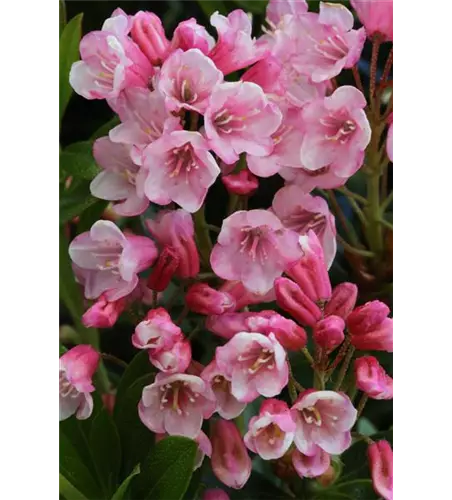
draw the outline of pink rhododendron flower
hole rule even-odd
[[[180,262],[180,258],[176,250],[170,246],[164,246],[163,250],[160,253],[156,263],[152,270],[147,283],[150,289],[157,291],[163,291],[166,289],[178,268]]]
[[[374,489],[384,500],[393,500],[393,452],[389,443],[385,439],[371,444],[368,448],[368,456],[370,464],[372,480]]]
[[[164,28],[160,19],[155,13],[140,11],[134,15],[131,35],[133,39],[144,53],[152,65],[159,65],[168,55],[170,48],[170,42],[166,39]]]
[[[93,409],[93,400],[91,394],[95,389],[92,383],[92,378],[97,368],[100,356],[91,346],[80,344],[68,351],[60,357],[59,364],[59,421],[65,420],[75,413],[77,419],[82,420],[89,418]]]
[[[330,465],[330,455],[319,447],[316,447],[314,455],[305,455],[295,448],[292,454],[292,463],[297,473],[301,478],[306,477],[310,478],[319,477],[327,471]]]
[[[393,41],[393,0],[351,0],[351,5],[355,10],[369,37],[378,34],[382,36],[384,41]]]
[[[338,285],[333,289],[331,297],[329,301],[326,305],[324,311],[325,316],[335,315],[345,319],[347,318],[354,308],[356,303],[358,293],[358,289],[356,285],[352,283],[345,282]]]
[[[211,423],[211,431],[210,436],[212,444],[212,455],[211,459],[212,469],[216,477],[227,486],[236,489],[241,489],[248,480],[251,473],[252,464],[239,431],[233,422],[220,419]]]
[[[214,358],[210,364],[205,367],[200,376],[204,380],[209,384],[216,398],[217,404],[216,410],[221,417],[227,420],[233,419],[240,415],[246,407],[246,403],[238,401],[231,393],[231,382],[219,368]]]
[[[284,15],[293,15],[297,16],[302,15],[308,11],[308,3],[304,0],[270,0],[267,6],[266,13],[266,19],[271,22],[275,26],[279,24]]]
[[[393,319],[387,317],[390,311],[387,305],[377,300],[373,300],[357,308],[347,317],[347,327],[351,336],[351,342],[357,349],[364,350],[380,350],[392,352],[393,348]]]
[[[165,97],[165,101],[167,109],[176,112],[183,108],[189,110],[203,113],[207,108],[211,94],[214,89],[223,79],[223,74],[216,67],[210,58],[206,56],[198,49],[190,49],[184,52],[182,49],[176,49],[168,58],[164,63],[158,75],[158,89]]]
[[[220,489],[206,489],[204,493],[202,499],[203,500],[230,500],[230,498],[227,493]]]
[[[208,144],[200,133],[188,131],[174,131],[164,135],[154,142],[147,146],[143,153],[143,165],[148,171],[148,176],[145,182],[144,190],[147,197],[152,201],[161,205],[166,205],[173,201],[189,212],[196,212],[202,205],[208,190],[220,173],[220,169],[209,150]]]
[[[204,120],[205,132],[210,145],[216,154],[226,163],[233,163],[238,161],[240,154],[244,152],[257,156],[265,156],[272,152],[273,144],[272,134],[278,129],[282,119],[281,113],[276,105],[268,100],[263,91],[258,85],[250,82],[229,82],[218,85],[213,92],[210,99],[210,103],[205,113]]]
[[[363,164],[364,151],[370,141],[371,131],[364,109],[366,105],[366,100],[362,93],[354,87],[348,86],[338,87],[331,96],[316,100],[308,104],[303,108],[302,115],[306,133],[305,133],[301,147],[300,158],[304,169],[315,172],[320,169],[329,167],[336,175],[346,178]]]
[[[272,208],[274,212],[282,222],[286,228],[291,229],[302,235],[306,235],[310,229],[315,233],[320,242],[327,267],[330,268],[335,257],[337,248],[336,241],[336,232],[335,219],[329,210],[327,202],[321,196],[313,196],[304,193],[302,189],[295,185],[289,185],[282,188],[275,194],[272,204]]]
[[[339,454],[346,450],[351,445],[351,436],[350,431],[356,420],[357,412],[350,400],[345,394],[332,391],[317,391],[313,389],[301,393],[292,407],[293,417],[297,425],[294,441],[298,450],[305,455],[312,456],[317,453],[317,446],[328,453]]]
[[[114,301],[108,301],[103,293],[97,300],[82,316],[82,322],[84,326],[98,328],[111,328],[116,322],[119,316],[124,310],[126,306],[126,299],[124,298]]]
[[[207,315],[218,315],[235,309],[235,300],[230,294],[214,289],[205,283],[198,282],[192,285],[187,291],[185,299],[187,305],[191,311]]]
[[[392,112],[388,120],[389,126],[386,142],[386,148],[387,154],[389,159],[393,162],[393,115]]]
[[[264,57],[266,52],[259,47],[251,36],[252,28],[251,20],[243,10],[238,9],[233,11],[226,17],[216,12],[211,16],[210,21],[212,25],[217,29],[218,35],[218,41],[214,47],[208,55],[219,69],[226,75],[250,65]]]
[[[225,281],[220,288],[221,291],[227,292],[234,297],[236,304],[236,310],[239,310],[247,306],[252,304],[256,304],[272,302],[275,300],[275,294],[272,287],[267,293],[263,294],[254,293],[245,288],[242,282],[238,281]]]
[[[200,50],[205,55],[209,54],[215,44],[214,38],[209,34],[204,26],[198,24],[195,18],[190,18],[190,19],[180,22],[174,32],[171,47],[175,49],[179,48],[186,51],[187,50],[195,48]]]
[[[294,232],[284,228],[280,220],[273,214],[265,210],[253,210],[249,211],[237,211],[223,221],[222,228],[212,252],[210,260],[213,271],[223,279],[232,280],[240,280],[249,291],[256,293],[264,294],[272,288],[274,280],[291,264],[295,262],[301,255],[301,249],[298,243],[298,235]]]
[[[217,347],[215,356],[218,367],[231,381],[231,392],[236,399],[243,402],[251,402],[260,395],[271,397],[277,396],[288,383],[288,368],[285,351],[272,333],[268,337],[258,333],[239,332],[223,346]]]
[[[105,298],[110,301],[114,301],[129,294],[135,289],[139,282],[138,273],[150,267],[157,257],[157,250],[153,241],[146,237],[134,235],[129,233],[125,234],[111,221],[99,220],[93,224],[90,231],[78,235],[69,246],[69,254],[73,262],[78,268],[78,276],[83,281],[85,292],[85,297],[93,300],[106,291]]]
[[[248,431],[244,437],[245,446],[265,460],[272,460],[282,457],[288,450],[293,442],[296,426],[292,418],[289,408],[285,402],[274,399],[269,399],[264,401],[260,408],[259,415],[251,418],[248,427]]]
[[[204,418],[210,418],[215,410],[216,403],[214,395],[208,385],[200,378],[194,375],[182,374],[169,375],[160,373],[156,375],[154,383],[143,388],[142,397],[138,408],[141,421],[152,431],[158,433],[166,432],[171,435],[181,435],[191,438],[195,438],[201,430],[202,423]]]
[[[385,371],[376,358],[372,356],[366,356],[356,359],[354,364],[356,381],[357,388],[365,393],[370,397],[377,400],[384,399],[393,399],[393,380]]]
[[[317,346],[323,349],[325,353],[330,353],[340,345],[344,340],[345,336],[344,337],[345,321],[340,317],[331,315],[321,320],[313,327],[313,339]]]
[[[122,90],[128,87],[146,87],[149,79],[154,73],[152,66],[140,49],[127,35],[130,30],[131,24],[129,18],[120,8],[113,13],[112,18],[106,20],[101,31],[93,31],[84,36],[80,43],[80,52],[82,60],[74,63],[71,68],[69,78],[70,84],[77,93],[88,99],[116,98]]]
[[[102,137],[95,141],[93,147],[93,155],[96,161],[103,170],[92,181],[90,185],[90,190],[93,196],[104,200],[115,201],[113,209],[118,215],[129,216],[139,215],[145,211],[149,205],[149,200],[145,197],[143,188],[145,176],[140,168],[131,158],[131,147],[125,144],[115,144],[107,137]]]
[[[221,179],[227,190],[231,194],[236,194],[244,196],[251,196],[258,189],[259,185],[259,180],[247,169],[245,169],[236,174],[232,173],[227,175],[223,175]]]
[[[191,278],[196,276],[199,272],[200,267],[199,256],[194,237],[194,227],[192,217],[187,211],[180,209],[178,210],[163,210],[158,213],[155,219],[147,219],[145,222],[148,229],[161,247],[168,246],[173,247],[179,258],[179,264],[175,274],[181,278]]]
[[[283,96],[286,90],[282,80],[283,80],[283,66],[280,60],[271,55],[269,55],[252,66],[242,75],[241,80],[244,81],[252,82],[260,86],[266,94],[273,94],[276,96]]]

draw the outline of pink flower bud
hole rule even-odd
[[[251,67],[242,75],[241,80],[246,81],[253,82],[261,86],[265,93],[269,93],[279,95],[284,95],[285,89],[281,81],[282,80],[281,76],[283,71],[283,65],[274,57],[270,55],[258,62]]]
[[[393,41],[393,0],[387,0],[383,1],[379,0],[351,0],[351,3],[366,31],[366,34],[370,37],[377,33],[383,36],[385,41]]]
[[[354,364],[356,381],[357,388],[364,392],[370,397],[374,399],[393,399],[393,380],[385,371],[376,358],[372,356],[366,356],[356,359]]]
[[[313,230],[309,230],[307,234],[300,236],[300,244],[304,253],[303,257],[296,263],[285,270],[286,274],[294,280],[300,287],[303,292],[315,303],[322,304],[330,299],[332,293],[331,284],[329,279],[327,267],[325,263],[322,247],[317,236]]]
[[[325,316],[334,315],[346,319],[355,306],[358,293],[358,289],[356,285],[352,283],[346,282],[338,285],[333,289],[332,295],[329,301],[326,305],[324,311]]]
[[[377,300],[369,302],[355,309],[347,318],[347,327],[351,335],[351,341],[352,345],[361,350],[381,350],[389,352],[393,352],[393,322],[392,318],[387,318],[390,311],[387,305]]]
[[[224,313],[235,309],[235,300],[230,294],[216,290],[205,283],[196,283],[188,289],[185,299],[187,305],[191,311],[201,314],[210,315],[220,315]]]
[[[165,246],[160,254],[154,267],[152,270],[148,280],[148,287],[156,291],[160,292],[166,289],[175,273],[179,265],[180,258],[175,249],[170,246]]]
[[[344,340],[345,321],[340,317],[336,316],[330,316],[321,320],[314,326],[313,335],[314,342],[327,353],[331,352],[339,346]]]
[[[385,500],[393,500],[393,452],[389,443],[385,439],[371,444],[368,448],[368,456],[370,464],[371,474],[374,490]]]
[[[82,322],[85,327],[106,328],[111,328],[116,322],[120,314],[124,311],[126,303],[125,297],[115,301],[108,301],[105,294],[102,294],[96,301],[82,316]]]
[[[311,456],[305,455],[295,448],[292,454],[292,462],[295,469],[299,476],[303,478],[304,477],[312,478],[320,476],[326,472],[330,465],[330,455],[317,446],[315,453]]]
[[[241,489],[250,477],[252,464],[241,436],[235,424],[231,421],[220,419],[211,423],[211,429],[212,455],[211,460],[213,472],[218,479],[226,485],[235,489]]]
[[[165,35],[164,29],[161,21],[157,15],[151,12],[147,12],[139,11],[134,17],[131,33],[132,38],[153,65],[159,65],[164,61],[168,54],[170,44]]]
[[[318,320],[322,317],[322,313],[318,306],[307,296],[295,282],[287,278],[277,278],[274,283],[274,287],[276,296],[276,300],[279,306],[285,311],[292,315],[301,325],[314,326]]]
[[[230,498],[227,493],[220,489],[209,489],[205,491],[203,495],[202,500],[230,500]]]
[[[221,177],[222,181],[226,188],[229,193],[233,194],[250,196],[259,188],[259,183],[257,177],[251,173],[248,169],[245,169],[235,174],[224,175]]]
[[[275,294],[273,288],[265,294],[258,294],[251,292],[245,288],[242,282],[238,281],[226,281],[220,288],[221,291],[227,292],[234,297],[236,304],[236,310],[239,310],[249,305],[256,304],[271,302],[275,301]]]
[[[185,51],[194,48],[199,49],[203,54],[207,55],[215,44],[215,40],[207,31],[204,26],[197,24],[195,17],[187,20],[180,22],[174,31],[171,47],[174,49],[180,48]]]
[[[192,358],[191,344],[187,339],[176,342],[171,349],[158,352],[149,351],[149,357],[153,365],[163,372],[168,374],[183,373],[187,369],[190,364]]]

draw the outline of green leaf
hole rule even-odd
[[[100,219],[101,219],[103,214],[109,203],[108,201],[98,199],[95,203],[88,207],[80,216],[79,222],[77,225],[77,231],[79,234],[83,232],[89,231],[93,224]]]
[[[70,21],[65,27],[60,37],[59,56],[59,112],[60,124],[69,101],[72,94],[72,89],[69,83],[69,74],[72,64],[79,59],[79,47],[82,31],[82,22],[83,14],[79,14],[70,20]]]
[[[100,169],[97,165],[93,156],[92,150],[93,144],[89,141],[85,141],[81,142],[73,143],[60,153],[59,161],[61,170],[65,177],[71,176],[76,178],[80,178],[88,180],[92,180],[100,171]]]
[[[134,477],[140,473],[140,466],[138,465],[126,479],[125,479],[117,490],[112,497],[111,500],[125,500],[131,481]]]
[[[198,0],[198,2],[205,15],[209,18],[214,12],[219,11],[220,14],[227,14],[228,10],[225,5],[221,0]]]
[[[85,496],[76,488],[60,473],[59,476],[59,490],[60,494],[67,500],[88,500],[86,496]]]
[[[233,0],[236,5],[245,11],[250,12],[254,14],[260,14],[264,12],[268,3],[268,0]]]
[[[67,23],[66,6],[64,0],[59,0],[59,29],[60,37]]]
[[[372,481],[369,479],[359,479],[339,484],[325,491],[319,492],[314,498],[314,500],[339,500],[343,499],[354,500],[376,500],[380,497],[375,492],[372,485]]]
[[[61,344],[59,344],[59,354],[60,358],[66,351],[67,353],[67,348]]]
[[[371,436],[376,433],[378,432],[378,430],[370,420],[365,417],[362,417],[358,420],[357,425],[357,432],[366,436]]]
[[[97,129],[94,133],[90,138],[90,141],[93,141],[101,137],[107,136],[110,130],[112,129],[120,123],[120,119],[116,114],[114,117]]]
[[[114,422],[112,418],[105,408],[97,415],[92,424],[89,437],[89,444],[91,452],[97,472],[99,480],[104,487],[109,496],[116,490],[120,470],[121,460],[121,448],[119,436]]]
[[[86,465],[82,461],[75,448],[64,433],[60,433],[59,440],[59,452],[60,472],[67,481],[76,489],[87,497],[90,498],[102,498],[101,492],[99,487]]]
[[[188,487],[193,471],[197,449],[197,445],[195,441],[181,436],[170,436],[157,443],[147,458],[141,468],[141,472],[134,483],[134,490],[137,498],[157,500],[180,500],[183,496]]]
[[[92,196],[89,189],[89,181],[84,181],[74,186],[67,190],[63,190],[60,194],[60,225],[70,221],[96,202],[98,199]]]

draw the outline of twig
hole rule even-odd
[[[392,231],[393,231],[393,224],[392,224],[388,221],[382,218],[378,222],[384,226],[385,227]]]
[[[386,82],[389,76],[390,71],[392,66],[393,58],[393,47],[392,47],[389,54],[387,59],[385,65],[380,82],[380,84]]]
[[[353,66],[352,70],[356,85],[359,90],[364,94],[365,94],[361,79],[357,66]]]
[[[335,369],[343,359],[345,356],[347,351],[350,344],[350,337],[347,336],[347,337],[338,352],[335,358],[329,366],[327,371],[326,374],[325,380],[328,381]]]
[[[363,411],[368,399],[368,395],[364,393],[363,394],[358,404],[357,411],[357,419],[360,417]]]
[[[340,388],[343,382],[353,356],[355,349],[353,346],[349,346],[348,351],[340,370],[339,375],[334,387],[333,391],[338,391]]]
[[[393,191],[392,191],[385,200],[381,203],[380,208],[380,213],[383,214],[388,207],[392,201],[393,197]]]
[[[343,186],[343,187],[334,188],[337,189],[335,190],[350,198],[354,199],[358,202],[364,205],[365,205],[369,204],[366,198],[360,195],[349,190],[347,187]]]
[[[372,42],[372,50],[370,70],[370,75],[369,94],[371,106],[372,111],[379,117],[379,110],[377,110],[375,104],[376,104],[375,99],[376,77],[379,51],[381,40],[378,33],[374,35]]]

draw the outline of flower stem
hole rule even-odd
[[[364,94],[364,90],[363,86],[359,72],[359,70],[357,66],[353,66],[352,70],[356,85],[359,90]]]
[[[355,349],[353,346],[349,346],[348,351],[345,358],[340,370],[337,381],[336,382],[333,390],[338,391],[340,388],[343,382],[348,370],[349,366],[354,354]]]
[[[392,66],[393,58],[393,47],[392,47],[389,54],[387,59],[385,65],[381,79],[381,83],[383,83],[387,81]]]
[[[328,381],[337,366],[338,366],[345,356],[347,351],[350,344],[350,339],[351,338],[347,337],[342,345],[339,350],[335,358],[330,365],[326,373],[326,381]]]
[[[378,116],[380,112],[376,108],[375,92],[376,86],[376,79],[378,59],[379,50],[381,42],[380,36],[376,33],[373,38],[372,50],[370,70],[370,82],[369,93],[371,108],[374,113]]]
[[[104,360],[113,362],[114,363],[123,368],[127,368],[128,366],[128,364],[126,362],[115,356],[107,353],[101,353],[101,356]]]
[[[357,411],[357,419],[360,417],[363,411],[368,399],[368,395],[364,393],[361,397],[361,398],[358,404]]]

